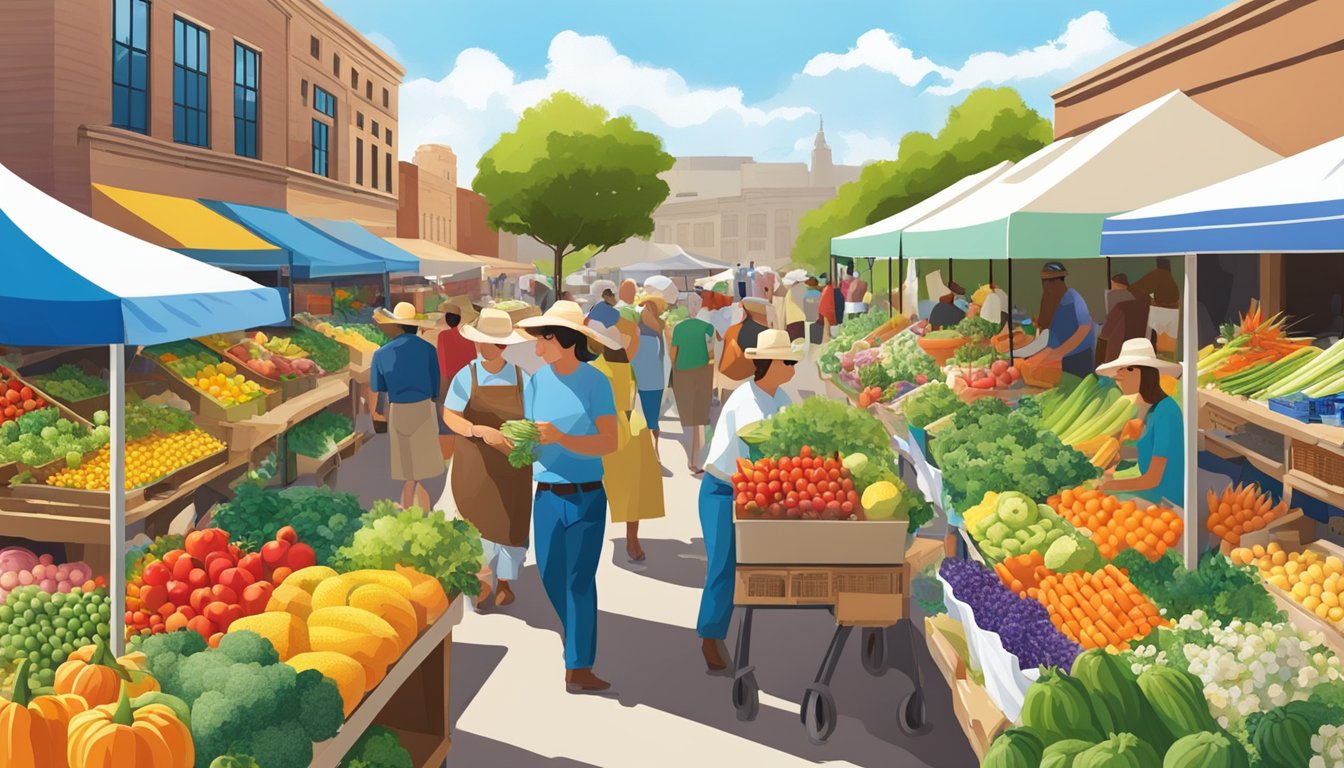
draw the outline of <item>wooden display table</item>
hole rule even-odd
[[[465,598],[459,594],[453,601],[447,612],[425,631],[389,670],[384,680],[366,696],[334,738],[315,744],[311,768],[335,768],[370,725],[377,724],[396,731],[403,745],[410,753],[413,765],[419,768],[437,768],[445,761],[451,745],[451,736],[448,724],[450,713],[450,672],[452,629],[462,621],[465,609]]]
[[[982,759],[992,741],[1012,724],[1004,714],[994,703],[983,686],[971,677],[964,659],[943,631],[936,626],[934,618],[925,618],[925,635],[931,655],[947,683],[952,695],[954,712],[970,745],[978,758]]]

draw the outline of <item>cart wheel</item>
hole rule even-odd
[[[864,669],[873,676],[880,676],[886,673],[887,638],[885,630],[881,628],[864,628],[861,637],[861,659]]]
[[[836,728],[837,710],[834,699],[828,686],[815,684],[807,688],[801,710],[801,717],[806,730],[808,740],[813,744],[820,745],[824,744]]]
[[[914,690],[902,701],[899,710],[898,726],[906,735],[917,735],[922,731],[926,723],[926,709],[921,690]]]
[[[756,718],[759,708],[759,686],[754,675],[754,669],[749,667],[736,675],[733,682],[732,697],[738,720],[743,721],[751,721]]]

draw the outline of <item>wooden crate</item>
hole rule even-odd
[[[1344,655],[1344,634],[1338,626],[1308,610],[1288,593],[1264,579],[1263,585],[1277,604],[1288,616],[1290,623],[1300,630],[1306,632],[1319,632],[1324,635],[1325,643],[1334,653]],[[1312,550],[1324,556],[1332,556],[1344,560],[1344,548],[1325,540],[1316,540],[1304,546],[1301,550]]]
[[[210,420],[230,423],[244,421],[265,412],[279,403],[283,396],[277,391],[273,391],[264,396],[242,403],[230,406],[226,406],[190,384],[153,355],[141,355],[153,363],[169,390],[189,404],[192,413]],[[243,375],[246,379],[253,380],[250,370],[245,370],[240,367],[238,373]]]
[[[954,713],[969,743],[978,759],[982,759],[993,740],[1013,724],[993,702],[983,687],[969,678],[964,660],[959,656],[946,636],[933,624],[931,619],[925,619],[925,636],[936,665],[943,674],[952,695]]]
[[[903,566],[880,568],[838,567],[755,568],[739,566],[736,573],[735,603],[741,605],[831,605],[837,603],[840,593],[872,595],[901,595]]]
[[[830,566],[847,565],[898,565],[903,563],[909,542],[908,526],[905,521],[850,521],[763,519],[735,519],[737,546],[737,563],[754,565],[794,565],[813,564]]]
[[[1289,465],[1290,469],[1299,471],[1332,487],[1344,489],[1344,455],[1321,445],[1314,445],[1294,438],[1291,442]]]
[[[48,464],[42,475],[34,474],[35,483],[16,486],[10,490],[13,497],[27,500],[52,502],[67,505],[78,510],[86,510],[91,514],[106,514],[110,504],[110,491],[89,490],[45,485],[46,478],[63,467],[64,461]],[[181,485],[224,464],[228,457],[228,450],[221,450],[212,455],[180,468],[153,483],[126,491],[126,508],[130,510],[143,504],[149,499],[176,491]]]
[[[337,443],[335,447],[322,457],[313,457],[297,454],[291,451],[287,453],[288,460],[287,475],[291,481],[301,476],[312,476],[322,484],[329,484],[327,481],[343,462],[353,457],[362,445],[370,436],[361,432],[354,432]]]

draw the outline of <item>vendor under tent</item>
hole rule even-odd
[[[0,328],[0,343],[24,346],[110,345],[110,445],[109,474],[111,567],[107,576],[112,617],[125,616],[125,571],[120,565],[126,542],[125,455],[125,346],[153,344],[281,322],[287,316],[280,293],[245,278],[151,244],[88,217],[56,201],[0,165],[0,252],[15,265],[22,265],[26,278],[0,289],[0,307],[8,319]],[[121,621],[115,621],[110,640],[114,653],[121,654],[126,636]]]
[[[92,214],[95,219],[152,244],[171,249],[200,261],[235,271],[276,271],[289,266],[289,255],[282,249],[258,237],[244,227],[208,208],[197,200],[113,187],[95,183],[92,187]]]
[[[417,272],[420,268],[419,259],[413,254],[374,234],[353,220],[341,220],[304,217],[303,221],[326,235],[368,255],[373,256],[386,262],[388,272]]]
[[[1344,137],[1220,182],[1107,219],[1102,230],[1101,253],[1108,257],[1125,257],[1185,254],[1185,302],[1189,309],[1198,305],[1198,253],[1311,253],[1344,251]],[[1196,364],[1199,346],[1193,310],[1184,312],[1182,336],[1186,373],[1183,384],[1183,408],[1186,414],[1197,413],[1199,400]],[[1185,462],[1188,469],[1197,466],[1199,430],[1197,418],[1185,419]],[[1184,546],[1188,565],[1197,555],[1199,526],[1187,525]],[[1198,473],[1188,470],[1186,478],[1186,499],[1198,498]]]

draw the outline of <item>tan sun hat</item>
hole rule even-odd
[[[1112,376],[1121,369],[1129,367],[1154,367],[1160,374],[1179,377],[1183,370],[1181,364],[1159,359],[1151,342],[1145,338],[1127,339],[1123,344],[1119,355],[1115,360],[1096,367],[1096,374],[1103,376]]]
[[[464,323],[470,323],[476,320],[479,313],[473,304],[466,296],[458,295],[443,300],[439,305],[439,309],[446,314],[458,314]]]
[[[482,310],[479,316],[473,324],[461,326],[460,331],[463,338],[473,342],[510,345],[527,342],[528,338],[515,330],[509,314],[501,309],[487,308]]]
[[[759,333],[756,347],[747,348],[744,353],[747,359],[775,359],[798,362],[802,360],[806,354],[801,338],[797,343],[791,342],[787,333],[783,330],[769,329]]]
[[[748,297],[741,300],[740,303],[744,310],[752,311],[764,314],[768,311],[771,305],[766,299],[758,297]]]
[[[373,316],[374,322],[392,325],[403,325],[424,328],[431,328],[439,325],[443,317],[442,313],[428,313],[422,318],[418,317],[414,305],[408,302],[398,302],[391,312],[381,307],[374,310]]]
[[[620,349],[620,344],[607,337],[598,334],[586,324],[584,314],[578,304],[572,301],[559,300],[543,314],[519,321],[517,327],[530,338],[536,338],[527,329],[547,327],[560,327],[577,331],[611,349]]]
[[[641,306],[646,303],[653,303],[657,312],[661,313],[667,310],[669,303],[663,296],[655,293],[641,293],[636,296],[634,303],[635,306]]]
[[[624,348],[625,342],[616,326],[608,326],[590,317],[587,321],[588,328],[593,333],[590,337],[597,343],[610,349],[619,349]]]

